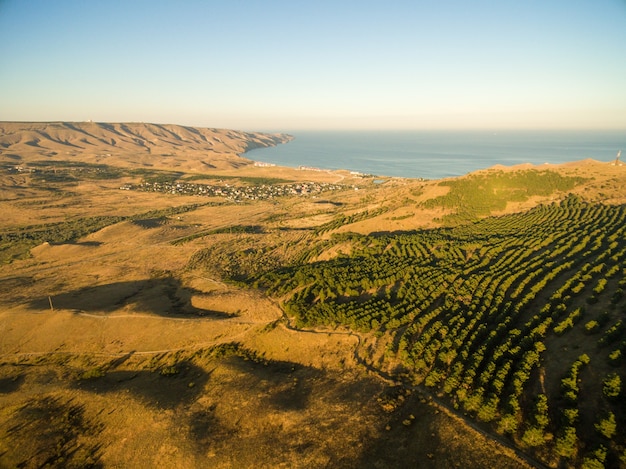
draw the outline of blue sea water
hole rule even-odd
[[[619,149],[626,149],[626,131],[588,131],[582,132],[566,131],[517,131],[497,132],[475,131],[454,132],[450,131],[381,131],[377,132],[353,131],[348,132],[332,131],[304,131],[290,133],[295,137],[291,142],[274,147],[253,150],[246,154],[247,159],[291,167],[308,166],[324,169],[345,169],[374,175],[434,179],[461,175],[498,164],[509,166],[524,163],[540,164],[547,163],[555,164],[592,158],[604,162],[613,162]],[[621,160],[626,161],[626,153]]]

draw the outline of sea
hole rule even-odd
[[[288,132],[295,138],[291,141],[275,147],[256,149],[246,153],[245,157],[255,161],[290,167],[310,167],[333,170],[343,169],[378,176],[435,179],[458,176],[497,165],[510,166],[525,163],[538,165],[546,163],[555,164],[583,160],[591,158],[603,162],[615,161],[618,151],[625,150],[622,161],[626,161],[626,130],[620,131],[464,131],[307,131]]]

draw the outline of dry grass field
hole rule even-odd
[[[145,124],[18,124],[0,123],[0,196],[3,263],[0,274],[0,467],[200,467],[370,468],[529,467],[535,464],[417,389],[408,388],[363,366],[361,356],[380,353],[375,336],[342,328],[297,330],[276,301],[235,282],[223,280],[225,269],[239,268],[243,274],[298,259],[309,232],[344,216],[344,223],[319,232],[320,239],[341,232],[367,233],[406,231],[439,226],[447,212],[443,208],[417,209],[418,203],[448,192],[439,182],[389,178],[383,185],[342,172],[320,172],[257,166],[240,155],[250,148],[288,141],[287,136]],[[319,193],[236,201],[225,197],[120,189],[173,170],[194,183],[245,186],[264,179],[283,180],[272,184],[341,184],[341,188]],[[592,160],[564,165],[535,168],[586,179],[572,191],[604,203],[626,203],[626,169]],[[560,195],[556,194],[511,203],[493,215],[522,211]],[[338,245],[317,255],[320,260],[347,254]],[[517,171],[523,168],[492,168],[480,174]]]

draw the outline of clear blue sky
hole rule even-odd
[[[140,121],[255,130],[287,130],[309,128],[363,128],[370,129],[409,128],[626,128],[626,0],[453,0],[373,1],[221,0],[217,1],[99,0],[0,0],[0,120]]]

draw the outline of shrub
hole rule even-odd
[[[606,397],[611,398],[616,398],[620,395],[621,391],[621,380],[620,376],[616,373],[611,373],[606,376],[603,382],[603,392]]]
[[[616,349],[610,353],[608,357],[609,359],[609,363],[612,365],[616,366],[620,364],[622,360],[622,353],[620,349]]]
[[[498,424],[498,432],[501,433],[511,433],[511,434],[516,432],[519,425],[518,419],[515,415],[511,414],[505,414],[500,420]]]
[[[527,446],[531,447],[535,447],[540,446],[544,444],[546,440],[544,429],[539,427],[534,426],[527,429],[524,433],[522,437],[522,442]]]
[[[592,334],[598,331],[599,327],[600,327],[598,322],[594,320],[590,321],[585,324],[585,332],[588,334]]]
[[[571,426],[566,426],[563,430],[560,436],[556,440],[555,447],[555,451],[559,456],[571,459],[575,457],[577,453],[577,440],[576,431],[575,427]]]
[[[586,469],[604,469],[605,467],[604,463],[606,456],[607,451],[605,447],[601,446],[593,452],[591,456],[585,457],[581,466],[581,468]]]
[[[173,376],[178,374],[179,372],[178,368],[176,366],[172,365],[173,366],[167,366],[160,369],[159,373],[163,376]]]
[[[606,417],[602,419],[597,423],[595,425],[596,430],[604,437],[610,440],[614,436],[616,432],[616,422],[615,415],[611,412],[609,412]]]
[[[99,367],[94,367],[94,368],[84,371],[79,377],[79,379],[84,380],[99,378],[103,377],[107,374],[104,370]]]

